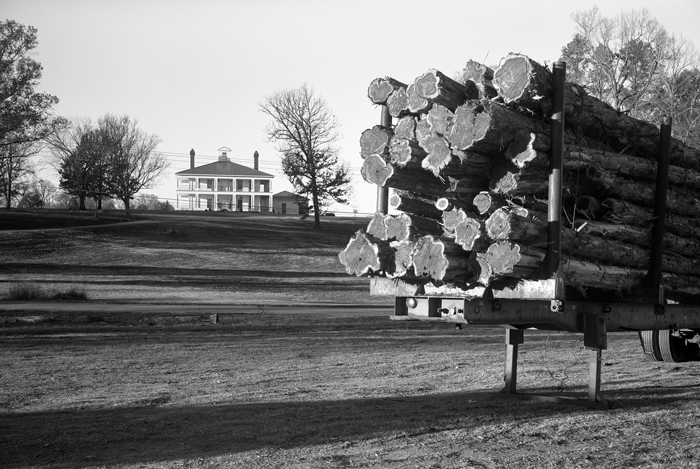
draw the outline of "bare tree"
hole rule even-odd
[[[260,110],[272,118],[272,122],[264,130],[269,141],[276,143],[277,149],[282,155],[283,172],[289,178],[298,194],[311,196],[315,219],[314,228],[320,229],[320,215],[321,207],[332,202],[347,203],[351,180],[348,166],[339,162],[337,149],[335,145],[339,137],[337,120],[322,98],[315,96],[313,89],[304,83],[300,88],[281,91],[265,98],[264,102],[260,104]]]
[[[109,174],[107,179],[110,193],[123,201],[127,218],[130,218],[130,201],[142,189],[151,187],[169,164],[162,155],[154,152],[161,139],[156,134],[149,134],[139,129],[136,120],[126,116],[117,116],[108,114],[99,119],[98,124],[101,145],[105,150]]]
[[[41,201],[43,207],[51,207],[54,202],[54,198],[59,190],[56,185],[50,181],[42,179],[36,179],[33,184],[33,189],[36,193]]]
[[[562,49],[562,59],[567,62],[567,74],[569,79],[586,87],[590,94],[606,102],[617,110],[648,121],[658,121],[662,115],[672,116],[674,120],[674,135],[692,143],[698,119],[698,54],[691,42],[668,34],[664,27],[647,10],[624,12],[613,18],[603,17],[596,6],[590,10],[574,13],[572,17],[576,24],[577,31],[572,41]]]
[[[63,128],[46,137],[49,148],[54,157],[53,165],[60,177],[59,184],[61,189],[78,198],[80,210],[86,210],[85,199],[92,196],[100,199],[106,195],[104,177],[106,172],[105,161],[105,150],[101,143],[99,134],[89,119],[75,119]]]
[[[635,113],[637,107],[643,104],[656,80],[663,70],[661,64],[665,57],[668,36],[665,30],[657,20],[651,16],[648,10],[625,12],[614,18],[604,18],[596,6],[588,11],[577,12],[572,15],[577,27],[577,34],[574,39],[564,50],[564,59],[573,62],[575,66],[572,70],[593,95],[605,101],[618,110]]]
[[[160,201],[157,195],[153,194],[139,194],[136,198],[134,202],[135,208],[138,210],[168,210],[169,204],[167,200],[163,202]]]

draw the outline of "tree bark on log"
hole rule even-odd
[[[440,221],[442,220],[442,211],[437,208],[433,200],[417,196],[407,191],[394,191],[389,200],[389,204],[390,208],[410,214]]]
[[[646,228],[651,228],[653,221],[653,211],[629,202],[611,198],[602,201],[600,204],[602,212],[601,219],[612,223],[625,224]],[[683,238],[700,239],[700,222],[697,218],[685,217],[667,212],[666,221],[666,230],[674,234]]]
[[[488,188],[488,178],[484,175],[467,173],[458,178],[447,176],[450,183],[449,191],[454,194],[458,200],[468,203],[472,203],[474,196],[480,192]],[[443,176],[447,171],[448,170],[443,170]]]
[[[443,197],[436,200],[434,204],[435,208],[442,212],[460,209],[464,211],[472,211],[471,204],[467,203],[463,201],[447,197]]]
[[[448,77],[441,72],[433,69],[415,79],[414,83],[417,94],[433,103],[444,107],[453,111],[468,99],[478,99],[478,90],[474,82],[469,85],[460,83]]]
[[[384,157],[388,155],[390,141],[393,135],[393,131],[380,125],[376,125],[362,132],[360,140],[360,145],[361,149],[360,154],[363,159],[370,155],[374,154],[379,155]]]
[[[521,278],[531,278],[536,275],[545,256],[545,251],[505,241],[499,241],[485,253],[474,253],[470,259],[474,276],[482,285],[488,285],[496,279],[508,277]],[[585,288],[595,288],[620,292],[642,286],[647,274],[647,270],[621,267],[587,262],[575,259],[566,258],[562,260],[562,269],[565,274],[566,286]],[[684,301],[700,299],[700,280],[697,276],[669,274],[663,274],[662,283],[667,289],[669,298]]]
[[[644,247],[615,239],[581,233],[566,228],[562,233],[562,253],[568,257],[639,269],[650,269],[650,251]],[[487,235],[494,240],[506,240],[524,245],[546,249],[547,239],[547,221],[540,219],[531,219],[502,210],[494,212],[485,223]],[[700,275],[700,265],[693,261],[684,258],[674,253],[669,252],[664,254],[662,268],[664,272],[693,275]]]
[[[387,104],[387,100],[396,89],[405,89],[406,85],[390,77],[385,77],[383,78],[375,78],[370,84],[368,90],[368,97],[374,104],[381,105]]]
[[[437,177],[444,178],[460,179],[469,178],[475,186],[469,189],[469,193],[474,193],[476,187],[488,188],[488,171],[492,164],[492,156],[474,152],[455,151],[451,148],[451,153],[447,155],[439,136],[425,138],[423,141],[423,147],[427,150],[431,144],[434,145],[431,155],[427,155],[421,162],[422,168],[431,172]]]
[[[466,253],[458,246],[448,240],[437,238],[430,236],[425,236],[417,240],[415,248],[413,252],[413,268],[416,275],[420,277],[427,277],[439,281],[447,283],[462,283],[467,281],[470,275]]]
[[[576,214],[580,214],[584,216],[587,220],[594,220],[599,219],[600,215],[602,212],[602,208],[599,200],[591,196],[587,195],[582,195],[577,197],[575,205],[575,210]]]
[[[597,221],[586,221],[580,220],[575,223],[576,230],[579,234],[583,234],[613,239],[622,242],[636,245],[648,249],[651,247],[651,229],[637,227],[629,225],[609,223]],[[700,243],[696,240],[688,238],[683,238],[672,233],[668,232],[664,234],[663,250],[673,253],[692,259],[696,259],[700,258]]]
[[[566,89],[566,103],[565,120],[567,127],[578,133],[600,141],[614,150],[623,153],[655,160],[658,153],[660,134],[658,126],[629,116],[617,111],[607,104],[588,95],[582,87],[567,82]],[[528,63],[533,62],[525,56],[512,56],[508,64],[509,70],[508,74],[504,73],[501,82],[501,88],[509,90],[501,96],[506,102],[521,93],[528,95],[526,90],[533,88],[537,89],[537,94],[547,98],[539,100],[510,101],[540,113],[547,117],[552,91],[544,88],[545,80],[541,80],[541,72],[534,80],[528,73]],[[671,138],[670,162],[673,165],[688,169],[700,170],[700,150],[690,147],[677,139]],[[522,61],[516,65],[514,61]]]
[[[470,81],[474,82],[479,92],[479,99],[491,99],[497,96],[498,93],[493,84],[494,72],[492,69],[487,66],[471,60],[469,60],[462,71],[461,74],[462,81],[466,82]]]
[[[590,164],[585,170],[585,177],[581,177],[578,189],[580,193],[585,193],[603,198],[616,198],[654,208],[656,187],[653,183],[642,181],[632,181],[614,176],[607,171]],[[691,218],[700,218],[700,194],[688,188],[674,187],[667,190],[667,211]],[[593,183],[586,193],[585,182]]]
[[[358,230],[350,240],[344,250],[339,253],[339,259],[341,263],[345,268],[347,273],[351,275],[363,276],[378,272],[383,271],[392,256],[392,252],[388,244]]]
[[[496,194],[514,196],[522,196],[547,197],[549,172],[547,169],[535,166],[521,169],[496,162],[492,167],[491,181],[489,185],[489,190]],[[567,191],[569,188],[563,180],[563,192]]]
[[[511,143],[518,131],[530,132],[540,134],[548,132],[548,128],[544,123],[520,114],[502,105],[489,101],[482,100],[480,101],[469,101],[456,109],[452,127],[448,136],[448,140],[453,147],[462,150],[468,150],[490,154],[499,154]]]
[[[571,169],[593,165],[608,171],[611,175],[637,180],[656,181],[656,173],[657,165],[655,161],[635,156],[617,153],[595,148],[587,148],[576,145],[570,145],[565,149],[564,158],[564,167]],[[517,135],[515,139],[506,150],[504,156],[519,168],[528,166],[549,167],[548,138],[531,134],[522,133]],[[674,166],[668,166],[668,182],[673,185],[700,189],[700,172]]]
[[[475,196],[472,203],[477,213],[481,215],[489,216],[498,209],[503,208],[511,209],[515,207],[520,207],[528,210],[532,210],[546,213],[548,209],[547,201],[543,199],[539,199],[533,196],[526,195],[508,198],[490,191],[483,191]]]
[[[595,236],[566,228],[562,233],[562,253],[572,258],[601,262],[608,264],[641,269],[650,269],[650,251],[643,245],[630,243],[629,236],[625,241],[611,237]],[[546,219],[534,219],[518,215],[505,210],[498,210],[485,223],[487,235],[494,240],[506,240],[524,245],[546,249],[547,235],[547,224]],[[669,252],[664,254],[662,266],[662,271],[681,274],[700,275],[700,264]],[[642,241],[647,247],[650,243],[648,238]]]
[[[581,149],[568,152],[564,164],[578,162],[599,167],[607,171],[614,176],[638,180],[656,181],[657,165],[655,161],[633,156],[607,152],[593,149]],[[700,172],[674,166],[668,166],[668,181],[671,185],[700,189]]]
[[[461,179],[448,177],[450,194],[446,194],[448,198],[454,198],[467,204],[471,204],[475,195],[487,188],[488,181],[483,175],[471,175],[467,174]]]
[[[504,156],[519,168],[523,168],[530,165],[548,166],[550,147],[550,140],[548,134],[520,131],[515,133],[513,140],[508,146],[505,151]],[[587,150],[612,153],[611,149],[605,145],[601,143],[579,135],[575,135],[570,132],[565,132],[565,140],[566,146],[564,155],[565,161],[569,157],[568,152]]]
[[[415,171],[408,168],[397,167],[390,164],[377,155],[371,155],[364,160],[361,172],[364,180],[372,184],[384,187],[390,187],[402,190],[407,190],[419,194],[438,196],[444,196],[450,187],[449,183],[440,180],[424,171]]]

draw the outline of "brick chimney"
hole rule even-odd
[[[253,156],[254,158],[254,169],[257,170],[258,170],[258,165],[259,155],[258,151],[255,151]]]
[[[193,169],[195,166],[195,150],[193,149],[191,149],[190,154],[190,169]]]

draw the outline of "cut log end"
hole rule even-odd
[[[406,90],[401,88],[391,94],[387,100],[387,104],[390,115],[396,118],[402,117],[408,110],[408,103],[409,105],[408,96]]]
[[[365,160],[361,169],[361,174],[365,181],[380,186],[384,186],[387,180],[391,178],[394,173],[393,167],[389,165],[378,155],[369,155]]]
[[[426,277],[441,281],[448,281],[454,280],[446,275],[450,267],[450,262],[445,254],[445,246],[442,241],[437,240],[430,236],[425,236],[417,240],[413,255],[413,265],[414,272],[417,276]]]
[[[358,276],[363,276],[383,270],[386,260],[386,253],[377,241],[369,235],[358,231],[350,240],[347,246],[339,255],[339,259],[348,274]]]
[[[361,156],[363,159],[372,154],[382,155],[386,155],[388,151],[388,147],[392,134],[390,130],[378,125],[373,127],[362,132],[360,140]]]
[[[521,258],[520,250],[520,246],[506,241],[498,241],[489,246],[486,253],[486,259],[493,272],[493,275],[500,276],[512,273],[515,265],[517,265]]]
[[[377,78],[372,81],[368,89],[368,97],[374,104],[383,105],[387,104],[387,100],[395,90],[406,87],[406,85],[392,78],[385,77],[383,78]]]
[[[481,224],[478,220],[471,218],[467,218],[464,222],[460,223],[455,229],[455,242],[459,245],[466,251],[473,251],[476,241],[480,238],[482,229]]]
[[[533,61],[523,54],[510,54],[503,61],[495,73],[493,82],[504,102],[509,103],[517,102],[529,106],[536,106],[541,105],[548,101],[549,91],[551,87],[551,73],[541,65]]]
[[[510,218],[507,211],[503,209],[498,209],[486,220],[485,225],[486,231],[489,237],[495,240],[502,239],[506,239],[511,230],[510,229]]]

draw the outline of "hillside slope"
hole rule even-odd
[[[84,288],[91,300],[157,302],[283,304],[305,303],[380,304],[388,300],[369,297],[367,280],[347,276],[337,256],[353,233],[368,223],[366,218],[331,218],[323,220],[322,231],[313,230],[313,222],[292,217],[247,214],[178,212],[157,214],[139,213],[132,222],[116,223],[118,217],[107,220],[110,224],[75,227],[92,221],[83,214],[61,214],[3,213],[0,217],[0,296],[4,296],[12,283],[31,282],[60,289],[77,286]],[[11,229],[16,226],[35,229]]]

